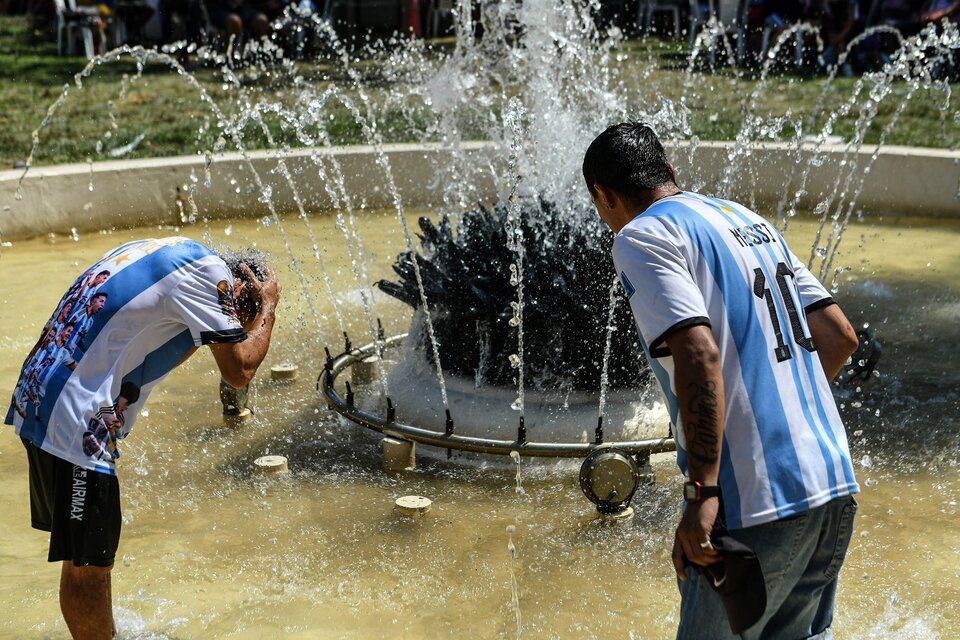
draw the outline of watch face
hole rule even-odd
[[[698,499],[698,495],[697,486],[693,483],[686,483],[683,489],[684,495],[684,499],[688,501],[695,501]]]

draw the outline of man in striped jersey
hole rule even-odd
[[[61,300],[41,338],[25,362],[6,419],[20,437],[27,451],[32,527],[50,532],[48,561],[61,562],[60,607],[71,634],[77,638],[108,638],[116,634],[112,611],[110,574],[118,546],[121,526],[117,442],[128,434],[150,392],[166,375],[204,345],[210,346],[224,381],[237,388],[246,386],[267,354],[281,288],[275,276],[259,256],[230,256],[231,265],[200,243],[180,237],[130,242],[106,254],[74,283]],[[74,319],[61,324],[68,304],[75,310]],[[47,339],[59,327],[55,340]]]
[[[746,638],[830,638],[838,572],[849,544],[859,488],[854,477],[845,431],[828,385],[857,346],[856,334],[832,297],[789,250],[782,236],[766,220],[739,204],[680,190],[661,143],[648,125],[627,123],[611,126],[594,140],[585,154],[582,173],[599,214],[615,233],[613,259],[632,308],[643,346],[663,392],[676,433],[678,465],[688,480],[684,486],[685,508],[675,535],[673,558],[682,598],[678,638],[731,638],[724,602],[701,572],[684,570],[687,562],[706,567],[721,560],[709,537],[722,520],[733,538],[754,550],[765,576],[767,606],[759,620],[742,635]]]

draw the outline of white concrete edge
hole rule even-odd
[[[244,162],[244,155],[253,161],[274,160],[280,157],[287,159],[309,158],[313,153],[343,156],[361,156],[375,154],[375,147],[368,145],[353,145],[347,146],[295,148],[286,153],[278,149],[258,150],[247,151],[246,154],[239,152],[226,152],[213,155],[213,163]],[[93,163],[93,174],[113,172],[123,170],[137,170],[179,167],[196,164],[202,166],[206,160],[201,153],[190,155],[122,160],[97,161]],[[27,173],[27,179],[43,178],[81,174],[89,176],[92,166],[88,163],[70,163],[66,164],[32,167]],[[422,151],[435,152],[443,150],[440,145],[405,143],[383,145],[383,149],[388,152],[413,152]],[[11,181],[18,181],[24,169],[0,170],[0,185],[5,185]],[[461,144],[461,148],[469,151],[495,147],[494,143],[483,141],[466,141]]]
[[[261,217],[268,213],[249,171],[251,164],[272,189],[272,199],[281,215],[297,210],[293,194],[276,168],[281,154],[294,176],[298,192],[310,210],[329,210],[332,204],[314,159],[335,159],[342,169],[345,186],[357,209],[391,207],[394,201],[372,146],[296,149],[284,154],[277,150],[254,151],[217,154],[210,167],[211,188],[203,187],[205,159],[202,155],[71,164],[31,168],[22,182],[22,200],[14,198],[23,170],[0,171],[0,232],[5,242],[45,234],[181,223],[176,193],[190,191],[200,215],[213,219],[227,217]],[[960,151],[893,146],[883,147],[870,165],[876,145],[865,145],[857,152],[847,152],[847,145],[826,144],[818,148],[824,162],[811,168],[798,206],[810,209],[845,183],[851,192],[864,183],[855,210],[866,215],[958,216],[960,210]],[[738,172],[726,190],[729,196],[757,207],[766,214],[781,201],[785,177],[793,175],[790,196],[799,188],[802,166],[794,167],[796,154],[789,143],[754,144],[740,160]],[[442,204],[449,188],[441,172],[454,156],[439,144],[394,144],[382,146],[404,206],[418,208]],[[666,142],[670,158],[677,165],[681,186],[709,193],[718,188],[735,147],[733,142],[699,142],[691,156],[689,142]],[[473,171],[469,193],[472,201],[493,202],[499,188],[489,170],[491,162],[477,162],[481,157],[492,158],[498,148],[495,143],[478,141],[460,144],[468,165],[459,172]],[[799,154],[808,159],[815,147],[805,143]],[[187,198],[180,196],[181,204],[188,206]]]

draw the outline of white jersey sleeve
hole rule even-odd
[[[168,308],[188,326],[195,346],[218,343],[232,343],[246,340],[246,335],[237,316],[233,292],[233,276],[221,259],[215,256],[209,256],[191,267],[173,290],[167,301]]]
[[[833,299],[817,278],[812,275],[803,262],[790,251],[789,255],[796,285],[800,298],[801,305],[806,313],[834,304]]]
[[[669,353],[664,340],[675,331],[689,326],[710,324],[703,296],[692,276],[685,253],[675,231],[655,219],[652,224],[626,230],[615,238],[613,248],[613,259],[620,278],[628,297],[641,336],[653,357],[661,357]],[[642,291],[670,292],[669,296],[642,297]]]

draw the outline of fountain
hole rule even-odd
[[[269,93],[256,95],[256,73],[308,77],[312,70],[285,59],[276,67],[223,68],[224,85],[244,108],[236,111],[198,90],[216,134],[196,157],[164,168],[129,163],[117,175],[164,185],[130,205],[113,195],[108,169],[97,162],[61,176],[34,166],[1,216],[4,273],[30,274],[1,283],[0,382],[11,389],[17,365],[66,278],[108,248],[134,237],[178,233],[269,250],[288,291],[269,362],[320,373],[323,345],[331,350],[330,374],[361,353],[372,368],[367,383],[329,386],[390,435],[404,419],[441,452],[467,428],[468,412],[457,412],[457,395],[500,384],[506,430],[493,450],[509,455],[508,467],[426,460],[419,470],[382,474],[380,444],[324,409],[307,374],[277,385],[262,376],[249,388],[253,417],[239,429],[223,429],[213,364],[202,358],[190,361],[154,394],[123,454],[125,533],[115,578],[119,628],[123,637],[244,635],[262,631],[291,635],[455,637],[468,625],[484,636],[554,635],[561,637],[673,637],[677,591],[667,553],[677,515],[679,483],[672,458],[645,446],[657,484],[639,488],[633,514],[613,528],[601,525],[581,495],[574,461],[525,464],[540,442],[549,454],[581,457],[601,439],[615,438],[608,400],[645,382],[641,368],[628,358],[630,320],[608,273],[566,274],[568,285],[548,289],[542,275],[558,254],[537,242],[548,222],[576,238],[566,249],[601,254],[607,239],[589,211],[579,176],[580,149],[609,121],[648,118],[668,140],[684,187],[728,194],[765,209],[838,296],[857,327],[876,331],[885,348],[876,373],[837,390],[864,490],[858,536],[841,581],[836,629],[846,637],[947,637],[956,625],[957,477],[958,368],[950,353],[958,342],[957,222],[950,218],[892,217],[911,201],[956,212],[956,153],[885,152],[875,144],[891,135],[904,106],[930,90],[944,97],[943,127],[958,126],[947,85],[920,62],[957,49],[957,31],[923,32],[887,68],[841,87],[850,91],[836,109],[825,107],[838,84],[826,79],[820,117],[768,117],[757,107],[769,66],[744,104],[741,134],[727,146],[698,140],[697,111],[710,108],[709,85],[725,76],[699,71],[694,61],[673,89],[615,33],[599,32],[578,2],[491,4],[512,11],[509,30],[487,14],[483,38],[475,40],[471,14],[460,13],[456,45],[437,51],[402,42],[377,53],[379,78],[363,78],[352,58],[332,40],[340,70],[334,83],[295,83],[304,94],[292,108]],[[22,486],[12,481],[0,493],[13,516],[0,526],[0,552],[38,560],[0,568],[0,590],[19,616],[0,622],[0,635],[50,635],[64,632],[55,607],[55,578],[41,563],[43,540],[26,529]],[[559,325],[594,318],[584,359],[551,358],[542,305],[568,305],[580,286],[590,290],[597,313],[572,308]],[[557,439],[541,439],[534,416],[535,394],[556,381],[568,405],[585,393],[588,418]],[[418,125],[420,146],[412,149],[383,145],[383,113],[390,107]],[[402,368],[417,368],[434,424],[403,418],[415,403],[401,399]],[[337,149],[327,124],[334,107],[349,114],[369,148],[362,152]],[[20,220],[52,204],[76,214],[29,241]],[[431,510],[424,517],[398,519],[393,506],[402,496],[431,496]],[[0,443],[0,473],[23,478],[19,444],[6,437]],[[113,58],[160,61],[192,83],[174,59],[130,48],[91,65],[88,75]],[[827,144],[841,113],[860,114],[857,128],[841,146]],[[111,215],[113,208],[170,228],[125,230]],[[641,396],[645,422],[661,441],[668,432],[651,398]],[[903,183],[904,162],[936,162],[920,184]],[[254,460],[283,455],[288,471],[271,477],[254,470]],[[486,262],[471,261],[462,246],[472,237],[491,242]],[[246,150],[251,137],[274,142],[265,154]],[[870,128],[881,109],[896,115],[890,127]],[[663,88],[669,99],[641,98],[640,86]],[[948,189],[932,186],[936,172],[946,172]],[[530,446],[520,447],[521,414]],[[481,304],[490,308],[489,320],[474,314]],[[459,334],[447,317],[472,330]],[[67,98],[90,95],[72,86]],[[447,404],[454,434],[447,437]]]

